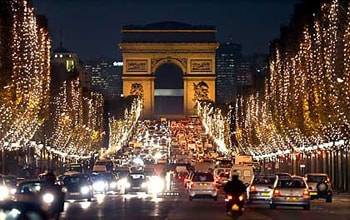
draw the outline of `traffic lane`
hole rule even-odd
[[[110,220],[121,219],[129,220],[152,219],[166,219],[170,210],[174,209],[178,201],[176,196],[169,196],[162,198],[149,196],[147,195],[141,194],[139,195],[115,195],[99,196],[91,202],[83,201],[73,201],[65,203],[65,211],[61,215],[61,219],[65,220],[98,219]]]
[[[293,220],[297,219],[314,220],[327,220],[331,219],[342,220],[348,220],[350,215],[350,200],[348,197],[346,200],[335,197],[333,203],[326,203],[323,201],[313,201],[312,204],[311,210],[304,210],[300,208],[288,207],[279,207],[275,210],[271,210],[268,204],[258,204],[248,205],[243,215],[240,219],[245,220]],[[186,198],[183,199],[175,209],[171,211],[167,219],[170,220],[189,220],[193,219],[210,220],[227,220],[231,218],[225,214],[225,204],[222,198],[216,202],[212,200],[196,199],[191,202]]]

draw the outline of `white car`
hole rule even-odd
[[[192,177],[192,178],[188,186],[189,199],[191,202],[193,198],[198,197],[210,197],[214,199],[216,201],[218,197],[218,190],[213,176],[211,173],[201,172],[196,172]]]
[[[276,179],[276,175],[255,175],[252,182],[248,188],[248,200],[249,202],[266,201],[270,201],[271,198],[272,188],[274,184]]]
[[[310,210],[311,200],[310,193],[308,189],[308,186],[304,178],[300,177],[293,177],[289,179],[281,179],[277,178],[274,185],[270,205],[270,209],[274,209],[278,206],[298,206],[302,207],[306,210]]]

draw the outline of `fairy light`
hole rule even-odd
[[[120,118],[116,118],[112,117],[109,120],[110,135],[109,140],[109,147],[103,156],[115,153],[120,150],[124,143],[131,137],[132,133],[136,126],[141,114],[143,106],[142,105],[142,98],[133,98],[132,102],[131,102],[130,106],[126,107],[124,111],[124,116]]]
[[[53,148],[52,152],[60,156],[71,157],[74,155],[78,155],[87,157],[93,153],[99,150],[103,135],[103,97],[99,94],[91,92],[87,98],[83,96],[79,79],[76,79],[69,82],[64,82],[59,94],[54,99],[54,122],[52,135],[49,140],[50,144]],[[87,115],[87,120],[84,120],[84,111]]]
[[[230,149],[230,146],[232,146],[231,140],[230,129],[230,114],[234,114],[230,108],[225,114],[224,110],[218,107],[214,106],[214,103],[207,101],[201,101],[197,103],[197,114],[200,118],[204,127],[205,131],[209,136],[213,138],[214,142],[217,147],[217,150],[222,153],[228,155],[231,151],[235,152],[240,151],[237,149]]]
[[[15,150],[24,146],[32,139],[43,123],[44,114],[47,110],[49,81],[50,81],[50,64],[49,60],[51,44],[48,33],[47,28],[38,24],[33,8],[24,0],[13,0],[9,2],[12,16],[11,39],[10,57],[12,65],[11,79],[3,89],[2,94],[7,94],[5,98],[0,101],[0,146],[5,147],[9,150]],[[12,143],[7,145],[4,143]]]
[[[246,95],[237,96],[235,114],[237,130],[234,134],[238,144],[237,148],[244,153],[248,153],[259,159],[276,159],[281,156],[292,155],[296,156],[305,153],[314,154],[321,150],[348,149],[350,129],[350,115],[348,110],[350,105],[349,95],[350,75],[350,5],[348,9],[346,22],[341,22],[339,10],[339,0],[331,0],[326,3],[322,3],[310,22],[307,22],[297,35],[296,45],[290,45],[285,42],[280,42],[283,47],[276,43],[270,62],[270,74],[265,86],[265,90]],[[211,122],[203,121],[208,127],[213,126]],[[202,118],[210,117],[208,111]],[[345,30],[343,36],[341,30]],[[338,46],[343,43],[344,47]],[[344,51],[339,51],[341,47]]]

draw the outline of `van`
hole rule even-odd
[[[251,182],[254,176],[254,174],[253,167],[250,165],[238,165],[236,164],[232,166],[230,174],[230,179],[232,179],[232,175],[235,171],[236,172],[239,174],[239,178],[244,184],[248,186]]]

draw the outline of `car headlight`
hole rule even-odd
[[[242,195],[239,196],[239,201],[243,201],[244,200],[244,196]]]
[[[141,184],[142,189],[143,188],[145,188],[149,185],[145,182]]]
[[[62,192],[66,193],[67,191],[68,193],[68,189],[65,187],[63,187],[62,190]]]
[[[163,191],[165,186],[164,180],[161,178],[157,176],[155,176],[151,178],[149,184],[149,188],[150,192],[155,193],[159,193]]]
[[[10,192],[13,196],[17,191],[16,188],[11,188],[10,191]]]
[[[104,191],[105,189],[105,183],[103,181],[99,181],[93,184],[93,186],[94,190],[99,191]]]
[[[114,188],[113,189],[117,187],[117,182],[114,181],[110,183],[110,188]]]
[[[117,184],[119,187],[124,188],[130,188],[131,186],[131,185],[126,178],[122,178],[124,179],[119,180]]]
[[[9,197],[10,193],[9,189],[5,186],[0,186],[0,201],[7,199]]]
[[[84,194],[88,194],[90,192],[90,188],[87,186],[82,186],[80,190],[81,193]]]
[[[53,202],[55,198],[53,194],[49,193],[45,193],[42,197],[43,202],[44,202],[49,204]]]

